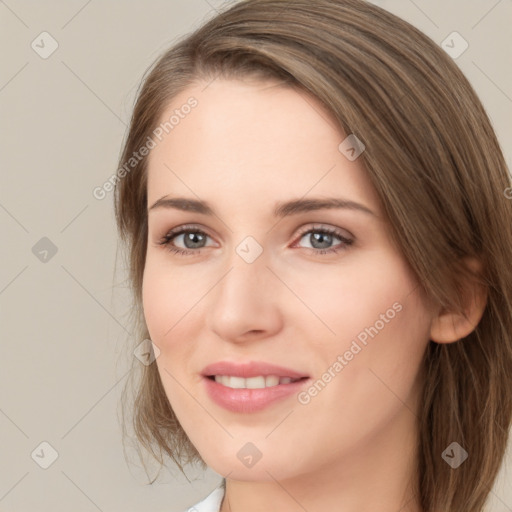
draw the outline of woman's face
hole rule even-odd
[[[242,480],[283,479],[314,472],[385,462],[390,468],[414,443],[419,370],[432,319],[412,272],[391,239],[381,206],[353,143],[342,134],[319,103],[306,94],[268,82],[218,80],[189,87],[173,100],[161,118],[162,124],[175,116],[149,154],[148,178],[149,232],[143,287],[144,312],[151,339],[161,352],[156,362],[167,397],[184,430],[207,464],[220,474]],[[331,208],[315,206],[317,201],[331,203]],[[174,234],[184,226],[189,233]]]

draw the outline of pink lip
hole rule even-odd
[[[279,400],[297,393],[310,380],[308,376],[287,368],[261,362],[251,362],[243,364],[238,364],[227,362],[221,362],[206,366],[202,372],[207,394],[215,403],[228,410],[234,412],[249,413],[259,411]],[[290,377],[299,381],[258,389],[234,389],[223,385],[208,377],[215,375],[225,375],[242,377],[246,378],[250,377],[274,375],[280,377]]]

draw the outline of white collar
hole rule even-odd
[[[219,486],[214,489],[208,496],[198,503],[186,510],[186,512],[219,512],[221,503],[224,496],[225,491],[224,486],[224,481]]]

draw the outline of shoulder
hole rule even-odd
[[[189,508],[183,512],[219,512],[221,503],[225,492],[224,483],[220,483],[206,498]]]

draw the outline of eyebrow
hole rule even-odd
[[[273,213],[275,217],[284,217],[302,213],[325,209],[347,209],[362,212],[377,217],[375,213],[366,206],[357,202],[341,198],[310,198],[308,199],[299,199],[276,203]],[[207,202],[189,198],[163,196],[154,203],[147,211],[163,208],[176,209],[211,216],[215,214],[213,209]]]

